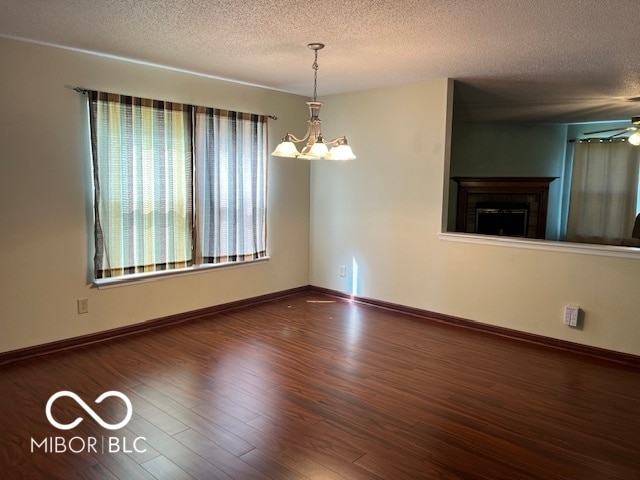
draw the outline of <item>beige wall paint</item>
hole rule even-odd
[[[442,241],[438,236],[442,226],[443,187],[448,168],[449,82],[443,79],[405,86],[327,97],[322,113],[324,133],[328,136],[346,134],[358,157],[355,162],[318,162],[311,165],[296,160],[269,158],[269,233],[271,260],[263,263],[107,289],[95,289],[90,284],[91,234],[91,184],[85,107],[81,95],[64,88],[65,84],[279,116],[278,122],[270,122],[271,146],[288,130],[298,134],[307,117],[304,98],[145,65],[0,38],[2,104],[0,116],[0,351],[7,351],[133,324],[173,314],[309,284],[575,342],[640,355],[640,300],[636,286],[640,273],[640,260]],[[585,311],[584,329],[574,331],[561,324],[562,310],[565,304],[579,304]],[[90,314],[76,315],[77,298],[89,298]],[[347,277],[339,277],[339,265],[347,265]]]
[[[443,180],[448,171],[448,133],[451,86],[446,80],[435,80],[419,84],[327,97],[323,121],[327,135],[347,134],[358,159],[352,163],[312,163],[311,185],[311,284],[365,297],[372,298],[587,345],[640,355],[640,297],[637,286],[640,275],[640,260],[592,255],[443,241],[438,236],[442,226]],[[571,329],[562,324],[563,309],[566,304],[579,304],[585,312],[583,329]],[[339,265],[347,265],[347,277],[339,277]]]
[[[0,38],[0,56],[3,66],[0,80],[0,200],[0,351],[8,351],[142,322],[161,317],[296,287],[308,284],[309,232],[309,166],[304,162],[270,158],[269,173],[268,227],[270,260],[265,262],[107,289],[97,289],[91,285],[90,268],[92,255],[91,182],[86,101],[83,96],[63,86],[67,84],[120,93],[279,116],[279,120],[269,124],[270,145],[274,146],[285,131],[296,129],[306,121],[306,108],[301,97],[176,71],[78,52]],[[76,314],[76,299],[89,298],[90,313],[81,315]]]

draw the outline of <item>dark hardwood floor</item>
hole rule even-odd
[[[250,479],[625,479],[640,479],[640,373],[637,369],[447,325],[425,322],[405,315],[307,291],[294,296],[221,313],[204,319],[0,366],[0,478],[119,479],[157,478]],[[47,399],[62,389],[74,392],[103,420],[114,425],[127,415],[126,403],[113,396],[96,405],[95,401],[104,391],[121,391],[131,400],[133,416],[126,426],[118,430],[103,429],[73,398],[61,397],[50,406],[53,418],[64,425],[82,417],[80,424],[69,430],[58,430],[46,419]]]

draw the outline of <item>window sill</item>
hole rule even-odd
[[[640,248],[619,246],[574,243],[566,242],[505,237],[447,232],[439,233],[440,240],[454,242],[488,245],[511,247],[527,249],[550,251],[601,256],[636,259],[640,259]]]
[[[244,267],[268,261],[271,257],[267,256],[259,259],[241,262],[232,262],[221,264],[205,264],[182,269],[154,272],[135,274],[118,277],[114,277],[93,280],[93,284],[99,289],[103,289],[112,288],[135,284],[159,281],[164,279],[206,273],[215,270]]]

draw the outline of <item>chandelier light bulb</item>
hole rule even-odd
[[[297,157],[299,154],[297,148],[293,142],[281,142],[276,149],[276,150],[271,154],[275,156],[288,157]]]
[[[317,159],[325,158],[329,151],[327,145],[323,143],[321,135],[313,145],[310,150],[308,155],[310,158]]]
[[[333,147],[329,152],[328,156],[325,158],[332,160],[337,160],[342,161],[347,160],[351,160],[356,158],[352,150],[349,145],[345,144],[341,144]]]

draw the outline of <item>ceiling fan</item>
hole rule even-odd
[[[634,116],[630,119],[633,126],[624,128],[625,127],[620,127],[616,128],[600,130],[596,131],[586,132],[582,135],[593,135],[612,132],[618,132],[614,133],[605,139],[612,139],[617,138],[630,132],[634,132],[628,137],[627,141],[635,146],[640,146],[640,116]]]

